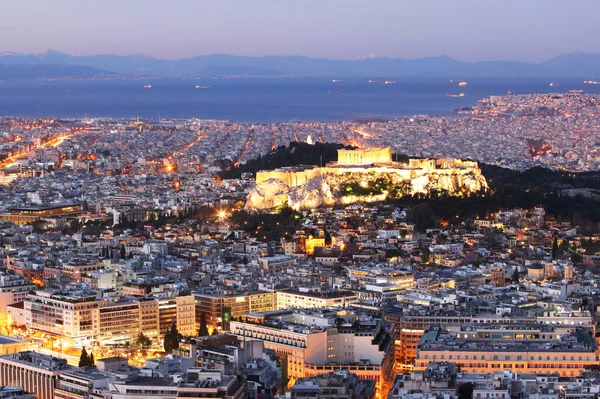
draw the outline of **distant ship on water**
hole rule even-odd
[[[446,96],[451,97],[463,97],[466,95],[463,93],[458,93],[456,94],[446,94]]]
[[[379,80],[370,80],[367,82],[372,83],[379,83]]]
[[[389,80],[384,82],[386,85],[392,84],[394,84],[397,82],[393,80]]]
[[[343,81],[344,80],[335,79],[331,81],[333,82],[331,83],[342,83]]]
[[[464,87],[468,85],[469,84],[465,81],[462,81],[458,83],[459,87]]]
[[[203,86],[201,85],[196,85],[195,88],[198,89],[207,89],[211,87],[210,85]]]
[[[153,87],[149,84],[145,85],[144,86],[145,89],[149,89]]]
[[[561,86],[557,83],[551,82],[550,85],[550,87],[558,87]]]
[[[600,82],[596,81],[589,80],[585,80],[584,83],[584,84],[599,85],[600,83]]]

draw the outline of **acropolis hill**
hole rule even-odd
[[[318,207],[361,202],[375,202],[410,195],[420,194],[427,195],[435,191],[444,192],[450,195],[463,196],[479,192],[487,188],[487,183],[476,162],[453,159],[410,159],[407,163],[393,162],[391,148],[369,148],[367,149],[338,149],[338,162],[332,162],[323,167],[301,165],[257,172],[256,179],[256,186],[247,197],[246,210],[255,211],[265,211],[286,205],[296,209],[313,209]]]

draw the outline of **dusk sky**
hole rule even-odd
[[[444,55],[467,61],[502,59],[540,61],[562,53],[580,51],[600,53],[598,34],[600,26],[600,0],[258,0],[3,0],[0,15],[0,52],[40,53],[50,48],[76,55],[105,53],[126,54],[138,53],[170,59],[217,53],[257,56],[268,55],[301,55],[345,59],[352,59],[369,56],[380,56],[413,58]]]

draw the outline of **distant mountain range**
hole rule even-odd
[[[299,56],[275,56],[251,57],[220,54],[199,56],[175,60],[165,60],[137,54],[124,56],[111,54],[83,56],[74,56],[51,50],[39,54],[29,54],[11,53],[0,55],[0,79],[67,76],[85,76],[104,73],[108,74],[160,76],[234,76],[238,75],[265,76],[289,75],[294,76],[363,77],[434,77],[455,78],[478,77],[571,77],[592,78],[600,76],[600,54],[582,53],[574,53],[561,55],[540,63],[531,63],[508,61],[464,62],[445,56],[415,59],[393,58],[378,58],[355,60],[337,60]]]

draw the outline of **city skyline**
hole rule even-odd
[[[282,55],[299,55],[337,59],[355,59],[376,57],[415,58],[444,55],[464,61],[507,60],[539,62],[560,54],[575,52],[600,52],[600,46],[590,34],[598,25],[594,17],[600,9],[600,4],[589,0],[570,2],[533,0],[525,3],[516,1],[484,3],[468,0],[448,4],[431,0],[404,4],[387,1],[371,3],[330,1],[324,4],[312,1],[299,4],[262,1],[251,5],[238,1],[227,3],[180,1],[168,8],[155,1],[146,2],[132,1],[122,4],[112,0],[90,5],[68,0],[59,3],[37,0],[26,4],[14,2],[4,7],[0,22],[0,52],[39,53],[51,49],[75,55],[110,53],[119,54],[141,54],[166,59],[184,58],[204,54],[224,53],[247,56]]]

